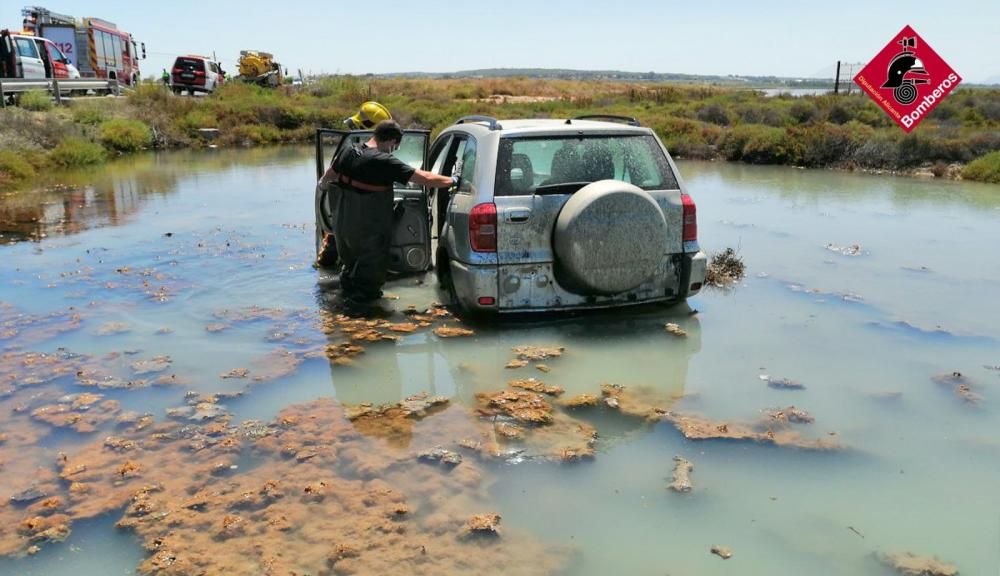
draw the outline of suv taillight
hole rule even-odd
[[[697,241],[697,228],[696,205],[692,198],[686,194],[682,194],[683,216],[683,225],[682,240],[686,242],[689,241]]]
[[[472,251],[481,252],[497,252],[497,213],[495,203],[484,203],[474,206],[469,217],[469,232]]]

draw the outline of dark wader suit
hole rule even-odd
[[[347,299],[358,304],[381,298],[381,289],[386,279],[390,244],[393,228],[393,182],[407,183],[415,170],[391,155],[363,145],[347,150],[335,160],[333,168],[337,175],[336,181],[342,190],[336,224],[335,242],[343,267],[340,277],[341,289]]]

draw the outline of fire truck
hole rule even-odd
[[[145,43],[138,44],[130,34],[118,29],[116,25],[105,20],[91,17],[81,18],[55,13],[39,6],[29,6],[22,10],[24,30],[51,40],[79,71],[82,77],[114,79],[127,86],[136,86],[140,80],[139,60],[146,58]]]

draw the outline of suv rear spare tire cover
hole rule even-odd
[[[635,288],[654,275],[663,257],[667,240],[667,226],[662,211],[650,195],[636,186],[616,180],[602,180],[583,187],[566,202],[559,214],[553,232],[553,243],[561,282],[570,290],[578,293],[615,294]]]

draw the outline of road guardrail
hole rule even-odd
[[[6,97],[10,94],[21,93],[33,90],[45,90],[54,96],[57,104],[62,104],[62,93],[73,91],[93,91],[97,93],[105,93],[120,96],[122,92],[122,88],[118,81],[113,79],[43,79],[0,78],[0,107],[6,106]]]

